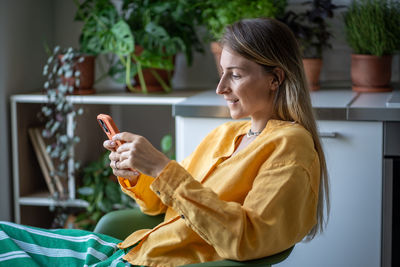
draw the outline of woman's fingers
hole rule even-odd
[[[107,140],[103,142],[103,147],[110,151],[115,151],[117,147],[116,146],[116,142],[111,140]]]
[[[159,174],[162,169],[167,165],[170,160],[161,152],[156,149],[147,139],[141,136],[126,132],[122,132],[113,136],[113,142],[120,141],[126,142],[120,146],[116,151],[119,157],[110,157],[111,160],[119,161],[117,163],[118,169],[135,169],[145,174],[155,177]]]
[[[119,166],[117,167],[123,169],[127,169],[131,168],[132,163],[130,159],[128,159],[130,158],[119,161],[117,166]]]
[[[110,153],[109,158],[111,161],[120,161],[120,154],[116,152],[115,153],[114,151]]]
[[[141,137],[138,135],[136,135],[132,133],[126,132],[122,132],[113,136],[112,140],[115,141],[121,141],[130,142],[134,141],[137,137]]]
[[[109,165],[113,170],[114,171],[127,170],[131,171],[133,175],[139,175],[139,172],[136,170],[125,164],[122,164],[123,161],[117,160],[111,160]]]

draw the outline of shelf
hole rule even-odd
[[[168,94],[161,93],[155,94],[136,94],[124,92],[104,92],[98,93],[91,95],[72,95],[67,97],[75,104],[115,104],[130,105],[134,104],[139,105],[173,105],[182,101],[189,97],[201,92],[200,90],[193,90],[189,91],[183,90],[180,91],[178,90]],[[46,95],[36,92],[37,93],[23,94],[14,95],[10,98],[12,102],[23,103],[46,103],[47,99]]]
[[[20,205],[31,206],[53,206],[74,207],[78,207],[85,208],[89,205],[86,201],[79,199],[57,200],[52,199],[49,193],[47,192],[40,192],[42,193],[37,193],[22,197],[20,197],[18,201]]]
[[[71,103],[81,107],[85,110],[83,115],[77,118],[77,126],[73,133],[81,137],[81,142],[75,147],[74,156],[70,159],[80,161],[83,167],[96,159],[105,151],[101,145],[104,140],[104,134],[98,127],[97,122],[94,118],[101,113],[112,114],[117,120],[121,128],[127,131],[134,131],[149,138],[152,143],[159,142],[165,133],[174,133],[175,128],[174,121],[171,115],[173,105],[203,91],[200,90],[176,90],[168,94],[163,93],[137,94],[116,90],[99,92],[92,95],[73,95],[67,96]],[[47,189],[42,170],[38,163],[28,135],[28,128],[37,127],[42,125],[37,116],[43,104],[47,103],[48,99],[39,89],[36,92],[29,92],[22,94],[12,95],[10,99],[12,135],[13,163],[14,212],[15,222],[38,227],[47,227],[53,221],[55,214],[49,207],[66,207],[74,209],[83,209],[88,207],[88,203],[81,199],[76,199],[75,192],[76,186],[72,183],[68,184],[69,200],[54,200]],[[81,178],[71,175],[69,181],[75,181],[79,184]],[[149,123],[149,121],[156,121],[159,123]]]

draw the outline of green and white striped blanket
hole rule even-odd
[[[125,255],[124,251],[117,248],[117,244],[122,241],[112,237],[104,235],[81,230],[71,229],[64,229],[50,230],[20,225],[8,222],[0,222],[0,267],[7,266],[17,267],[20,266],[28,267],[33,266],[44,266],[48,267],[59,266],[119,266],[132,266],[121,258]]]

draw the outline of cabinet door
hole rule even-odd
[[[331,208],[330,217],[325,232],[310,242],[297,244],[289,258],[276,266],[289,266],[293,267],[304,266],[310,267],[343,266],[380,266],[381,244],[381,214],[382,192],[382,171],[383,127],[381,122],[320,121],[318,123],[321,136],[327,136],[331,133],[337,133],[336,137],[321,137],[326,156],[330,181],[330,194]],[[209,131],[230,119],[188,118],[179,117],[176,122],[177,152],[177,159],[181,160],[192,152]]]
[[[331,207],[330,217],[325,232],[310,242],[297,244],[289,258],[276,266],[322,266],[326,267],[361,266],[365,267],[372,266],[380,266],[381,244],[381,218],[382,188],[382,167],[383,127],[381,122],[320,121],[319,122],[319,129],[321,133],[337,133],[337,138],[322,138],[330,177]]]

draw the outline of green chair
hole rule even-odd
[[[135,231],[141,229],[151,229],[163,221],[163,215],[154,216],[150,216],[142,213],[138,207],[133,209],[113,211],[103,216],[95,227],[94,232],[104,234],[123,240],[130,234]],[[193,267],[213,267],[222,266],[226,267],[235,266],[260,266],[267,267],[278,263],[286,259],[294,248],[292,247],[284,251],[271,256],[255,260],[243,261],[226,260],[202,263],[186,265],[184,266]]]

